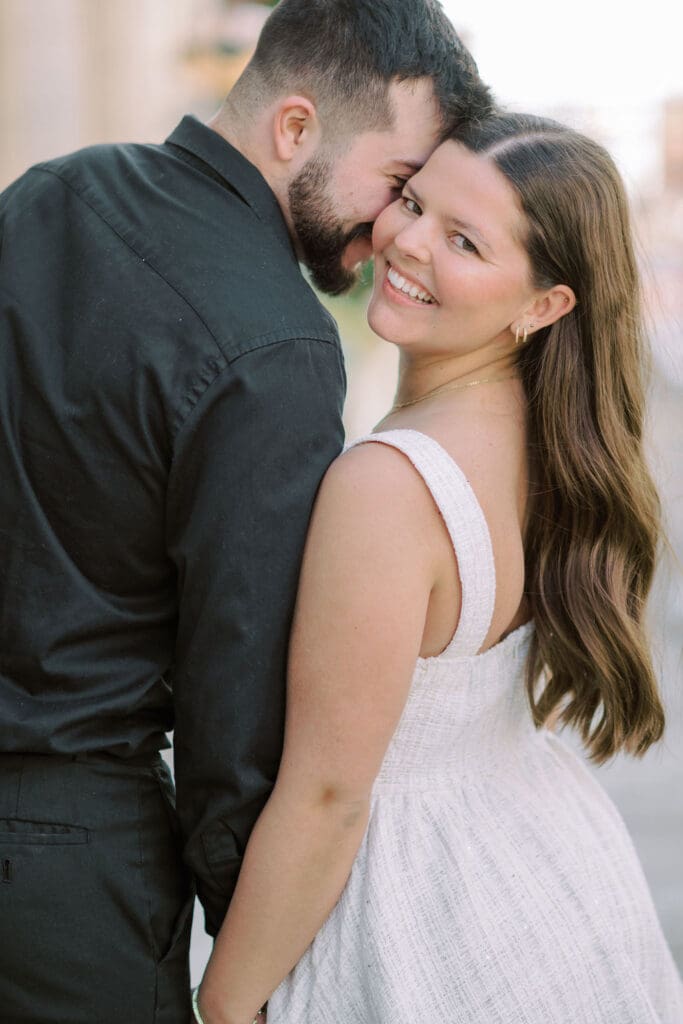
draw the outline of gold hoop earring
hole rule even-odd
[[[515,330],[515,345],[517,346],[521,344],[524,345],[527,341],[529,334],[534,329],[534,324],[530,322],[529,326],[525,325],[522,329],[518,324]],[[520,339],[520,334],[522,335],[521,340]]]

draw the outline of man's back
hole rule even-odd
[[[331,370],[341,369],[334,325],[302,280],[284,228],[275,237],[273,211],[266,209],[263,221],[226,183],[187,163],[187,151],[168,145],[161,147],[99,147],[34,169],[7,193],[0,207],[2,316],[0,427],[2,614],[0,747],[4,750],[79,752],[87,731],[88,748],[127,754],[160,747],[163,730],[171,727],[170,698],[164,679],[174,661],[177,618],[177,571],[166,544],[180,517],[187,514],[182,455],[193,458],[184,434],[193,411],[213,387],[229,391],[239,378],[228,367],[258,349],[310,337],[331,348]],[[261,457],[257,441],[280,430],[289,409],[264,410],[269,422],[256,425],[248,449],[223,437],[226,474]],[[217,550],[231,543],[229,522],[224,532],[209,539]],[[20,721],[14,712],[17,688],[23,694]],[[316,424],[310,424],[310,442],[316,445]],[[264,183],[262,201],[271,198]]]
[[[40,764],[41,790],[69,763],[108,765],[107,771],[159,773],[157,753],[174,724],[179,806],[190,864],[194,868],[210,926],[218,927],[233,887],[246,837],[275,777],[281,747],[287,638],[307,523],[318,481],[342,444],[343,367],[336,327],[303,279],[276,199],[257,170],[214,132],[188,117],[164,145],[98,147],[34,168],[0,197],[0,664],[0,766],[24,791]],[[35,819],[41,830],[72,827],[96,850],[101,836],[82,804],[59,804],[60,781],[49,810],[21,803],[13,788],[0,801],[12,806],[11,833]],[[18,914],[31,912],[21,882],[29,879],[20,842],[13,886]],[[180,910],[150,911],[166,942]],[[31,876],[30,888],[45,905],[41,877]],[[112,882],[98,876],[92,891],[111,891]],[[175,844],[166,839],[173,878]],[[173,882],[182,905],[187,890]],[[167,809],[156,809],[168,827]]]

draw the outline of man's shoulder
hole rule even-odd
[[[11,204],[22,218],[30,217],[38,242],[52,232],[55,247],[65,249],[77,238],[79,252],[87,253],[92,273],[107,276],[101,292],[107,307],[140,307],[138,320],[157,336],[166,321],[191,326],[194,344],[185,344],[185,360],[205,360],[218,350],[227,362],[275,345],[303,339],[339,347],[338,327],[302,274],[292,248],[238,196],[177,158],[167,145],[128,143],[95,145],[34,165],[13,189],[18,201]],[[188,312],[178,312],[179,302]]]
[[[102,144],[91,146],[36,163],[27,169],[3,194],[7,197],[19,197],[28,192],[35,195],[65,188],[77,195],[87,191],[88,187],[100,181],[109,185],[134,172],[136,167],[157,159],[158,146],[131,143],[127,144]]]
[[[140,183],[150,176],[150,168],[160,159],[158,146],[131,143],[127,144],[100,144],[81,149],[34,164],[6,189],[0,198],[0,205],[6,212],[19,214],[46,204],[62,211],[72,219],[88,207],[106,221],[108,210],[113,208],[129,195],[140,191]]]
[[[86,182],[91,174],[115,175],[127,166],[131,170],[137,166],[142,168],[146,165],[163,159],[163,147],[154,143],[102,143],[88,146],[35,164],[31,170],[37,172],[46,172],[71,183]]]

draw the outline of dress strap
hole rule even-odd
[[[371,442],[380,443],[396,448],[406,455],[422,478],[428,488],[449,532],[457,561],[462,593],[461,613],[455,633],[442,655],[473,656],[479,651],[489,630],[494,608],[496,584],[493,551],[487,523],[480,505],[464,473],[442,446],[431,437],[412,429],[399,429],[362,436],[347,447]]]

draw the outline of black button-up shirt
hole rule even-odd
[[[175,763],[181,821],[211,930],[219,926],[235,881],[246,838],[272,786],[281,750],[286,648],[301,555],[314,495],[322,474],[342,446],[341,412],[345,380],[336,326],[302,277],[278,203],[259,171],[214,131],[187,117],[162,146],[99,146],[33,168],[0,196],[0,752],[108,752],[123,758],[167,746],[165,731],[175,727]]]

